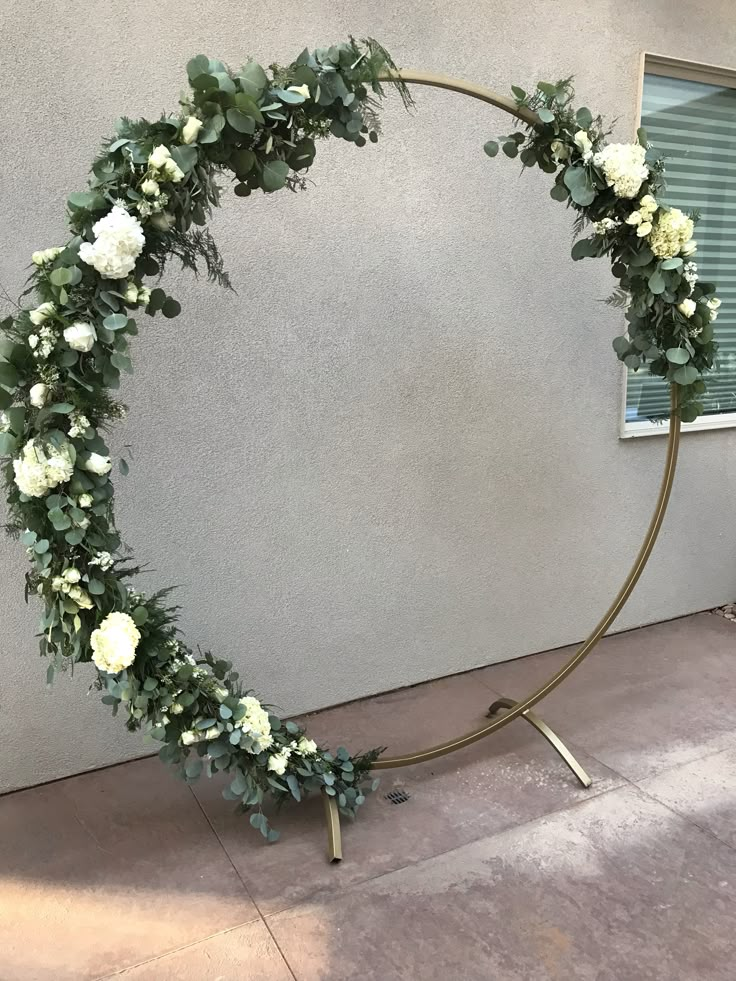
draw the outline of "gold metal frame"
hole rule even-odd
[[[631,568],[613,602],[587,638],[565,664],[542,685],[522,700],[502,698],[493,703],[488,712],[491,721],[461,736],[425,749],[397,756],[378,758],[373,769],[390,769],[427,762],[461,749],[494,733],[517,718],[524,718],[546,738],[585,787],[590,786],[590,778],[558,736],[530,710],[561,683],[589,654],[612,625],[630,596],[647,563],[661,528],[669,500],[674,479],[681,431],[677,387],[672,385],[670,391],[671,414],[664,471],[654,511],[642,544]],[[464,94],[501,109],[529,123],[537,122],[537,115],[528,109],[519,109],[514,102],[483,87],[441,75],[403,70],[394,74],[407,83],[432,86]],[[325,805],[328,823],[328,856],[332,862],[342,859],[339,813],[334,798],[325,796]],[[387,74],[384,80],[390,80],[392,74]]]

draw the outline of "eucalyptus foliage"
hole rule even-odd
[[[689,260],[697,254],[694,242],[674,256],[658,257],[650,246],[659,221],[677,209],[669,209],[660,197],[665,193],[664,156],[648,143],[644,128],[636,133],[648,173],[634,198],[620,197],[610,185],[600,161],[606,146],[603,120],[585,107],[574,108],[574,89],[569,78],[555,83],[540,82],[530,94],[518,87],[511,87],[519,111],[533,110],[538,120],[507,136],[485,143],[486,153],[493,158],[501,148],[508,158],[518,158],[524,168],[536,167],[555,177],[550,193],[554,200],[567,203],[577,214],[575,226],[578,233],[592,224],[594,234],[577,240],[572,249],[572,259],[609,256],[619,285],[608,302],[625,310],[627,332],[612,342],[617,356],[631,370],[645,368],[676,387],[679,413],[684,422],[690,422],[703,412],[702,397],[706,389],[702,374],[713,368],[717,348],[713,336],[718,303],[715,284],[699,281],[694,273],[688,275]],[[649,195],[656,201],[653,227],[647,235],[639,235],[642,224],[631,223],[639,213],[638,200]],[[697,221],[697,212],[688,217]]]
[[[118,612],[131,618],[129,636],[139,635],[132,664],[120,672],[98,671],[98,687],[114,714],[122,708],[128,729],[144,728],[162,744],[158,755],[190,783],[206,772],[226,771],[231,779],[223,795],[251,813],[251,821],[270,841],[278,837],[260,808],[267,793],[280,802],[318,789],[335,798],[342,812],[353,815],[372,785],[368,773],[380,750],[351,755],[341,747],[335,754],[310,742],[296,723],[269,715],[270,747],[259,751],[258,739],[244,728],[250,694],[229,661],[189,649],[178,636],[175,611],[166,591],[147,596],[130,585],[138,567],[123,556],[115,519],[105,431],[125,410],[116,397],[122,373],[132,372],[131,341],[139,332],[135,314],[178,316],[181,304],[159,287],[147,290],[142,277],[159,275],[172,255],[192,270],[203,264],[211,280],[230,285],[216,246],[204,225],[219,200],[217,177],[231,177],[239,197],[301,187],[320,140],[332,135],[360,148],[379,139],[378,107],[384,92],[379,79],[394,63],[376,41],[350,42],[302,53],[291,66],[263,68],[252,60],[234,72],[221,62],[199,54],[186,65],[192,91],[179,112],[153,121],[122,118],[94,162],[88,190],[68,196],[70,237],[63,247],[35,254],[28,290],[42,302],[39,308],[21,309],[3,322],[0,368],[0,456],[10,458],[4,468],[11,531],[19,535],[31,561],[25,593],[37,593],[45,603],[39,646],[49,662],[48,677],[75,662],[91,660],[95,634]],[[96,240],[95,225],[116,206],[135,216],[146,236],[129,279],[106,278],[79,253]],[[74,472],[50,492],[34,496],[19,490],[14,463],[29,445],[32,462],[56,455]],[[91,344],[78,339],[80,323]],[[408,105],[406,89],[396,84]]]

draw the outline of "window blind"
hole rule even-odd
[[[641,121],[650,142],[666,155],[666,203],[686,211],[699,210],[701,216],[694,233],[699,247],[693,259],[697,264],[699,279],[716,283],[722,303],[713,333],[719,346],[717,369],[706,377],[708,391],[704,400],[705,416],[736,412],[736,166],[736,89],[655,74],[644,73]],[[641,371],[627,373],[626,422],[644,421],[667,413],[669,401],[668,387],[663,381]]]

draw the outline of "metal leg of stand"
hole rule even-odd
[[[560,756],[574,774],[583,787],[587,788],[591,786],[592,780],[584,769],[559,737],[546,723],[530,710],[526,710],[522,715],[550,744]],[[500,710],[513,708],[517,702],[508,698],[500,698],[491,705],[488,712],[488,717],[494,717]]]
[[[327,851],[330,862],[335,863],[342,860],[342,845],[340,819],[340,814],[335,797],[329,795],[323,792],[327,830],[328,846]]]

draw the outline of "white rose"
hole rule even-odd
[[[650,194],[645,194],[640,200],[639,204],[641,209],[646,212],[653,213],[659,208],[655,198]]]
[[[63,335],[65,340],[73,350],[86,353],[90,351],[97,339],[96,331],[93,325],[80,321],[72,324],[64,330]]]
[[[130,666],[135,659],[137,646],[141,636],[133,620],[127,613],[113,612],[106,617],[98,628],[91,633],[90,644],[94,653],[92,659],[98,668],[106,673],[115,674]]]
[[[193,116],[189,116],[186,121],[182,129],[181,136],[184,144],[190,144],[195,141],[203,124],[201,120]]]
[[[78,506],[83,509],[87,508],[92,506],[94,500],[91,494],[84,493],[79,496],[77,502]]]
[[[74,602],[82,609],[92,609],[94,605],[89,595],[85,590],[78,586],[72,586],[70,589],[68,594],[70,599]]]
[[[290,750],[285,748],[280,753],[270,756],[268,760],[268,770],[274,772],[278,775],[283,775],[285,771],[290,753]]]
[[[184,707],[178,702],[174,702],[169,709],[170,714],[174,715],[183,714]]]
[[[40,409],[44,406],[48,395],[49,387],[43,383],[37,383],[31,387],[29,395],[30,401],[33,406]]]
[[[625,220],[627,224],[634,225],[639,225],[643,220],[642,214],[639,210],[635,210],[629,214]]]
[[[110,457],[102,455],[92,452],[84,463],[83,466],[85,470],[100,476],[104,475],[110,472],[111,468],[111,462]]]
[[[720,298],[715,297],[707,300],[707,306],[712,310],[717,310],[720,306],[722,302]]]
[[[182,732],[180,739],[181,745],[191,745],[201,741],[202,737],[199,733],[193,730]]]
[[[561,140],[554,140],[550,145],[550,149],[553,155],[556,159],[561,161],[567,159],[569,155],[569,149]]]
[[[151,293],[150,289],[144,287],[139,290],[138,295],[138,303],[145,306],[150,302]]]
[[[317,747],[316,742],[305,737],[301,737],[297,744],[297,750],[302,756],[313,755],[317,752]]]
[[[35,326],[39,326],[56,313],[56,308],[53,302],[45,302],[29,313],[30,319]]]
[[[28,336],[28,344],[31,349],[35,350],[39,342],[39,338],[36,334],[32,334]]]
[[[184,172],[179,167],[173,159],[168,159],[163,168],[163,172],[167,179],[174,183],[180,183],[184,178]]]
[[[170,150],[164,145],[156,146],[149,156],[148,161],[149,166],[156,169],[162,168],[170,158]]]
[[[687,318],[691,318],[696,309],[696,302],[689,298],[686,298],[680,302],[677,306],[678,311]]]
[[[66,581],[74,584],[79,582],[81,578],[81,574],[79,570],[73,567],[71,567],[66,569],[63,573],[63,577]]]
[[[167,212],[162,212],[152,216],[150,222],[155,228],[166,233],[173,227],[175,220],[173,216]]]
[[[310,98],[311,94],[309,88],[307,84],[303,84],[299,86],[293,85],[288,87],[287,91],[296,93],[302,96],[305,100]]]
[[[697,250],[697,241],[690,239],[681,247],[680,252],[681,255],[687,257],[693,255]]]
[[[638,237],[644,237],[650,234],[653,226],[651,221],[645,221],[640,224],[637,228],[636,233]]]
[[[139,290],[135,283],[129,283],[125,291],[124,298],[127,303],[131,304],[135,304],[138,299]]]
[[[589,161],[592,150],[592,143],[587,132],[588,131],[580,130],[574,136],[574,141],[579,150],[582,155],[585,162]]]
[[[160,189],[158,184],[155,180],[148,178],[142,182],[140,189],[143,194],[150,197],[157,197],[160,193]]]

